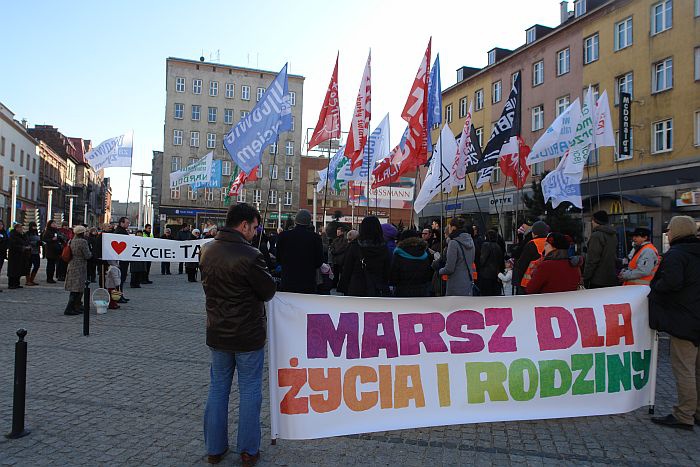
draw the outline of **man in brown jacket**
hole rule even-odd
[[[262,375],[266,334],[265,302],[271,300],[276,291],[275,284],[267,269],[263,254],[250,243],[261,220],[259,211],[244,203],[229,207],[225,227],[219,231],[215,239],[202,247],[199,262],[206,300],[207,320],[206,342],[211,351],[211,380],[204,418],[204,434],[209,463],[219,463],[228,450],[228,403],[234,370],[238,369],[238,377],[240,401],[237,446],[244,466],[252,466],[258,461],[261,436],[260,414],[262,398]]]

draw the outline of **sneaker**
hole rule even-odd
[[[680,422],[674,415],[670,414],[664,417],[652,417],[651,421],[656,424],[669,427],[682,429],[687,430],[694,430],[694,424],[688,424]],[[696,419],[696,425],[698,422]]]
[[[211,455],[207,455],[207,463],[212,464],[216,464],[220,463],[228,452],[228,448],[226,448],[221,454]]]
[[[255,466],[260,457],[260,452],[254,455],[251,455],[245,452],[242,452],[241,455],[242,466],[245,467],[250,467]]]
[[[50,284],[55,284],[56,282],[55,280],[52,279],[45,281]]]

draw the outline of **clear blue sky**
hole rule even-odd
[[[133,128],[135,143],[133,172],[151,172],[151,150],[162,150],[165,95],[165,59],[169,56],[193,59],[219,51],[221,63],[277,70],[289,60],[291,73],[305,75],[303,127],[314,127],[338,49],[340,53],[339,82],[343,131],[349,130],[352,108],[368,51],[372,48],[372,122],[379,122],[388,111],[391,115],[393,145],[398,141],[404,126],[399,116],[430,35],[433,39],[433,54],[440,52],[443,89],[454,83],[458,66],[486,66],[487,51],[494,47],[516,48],[525,42],[525,29],[537,23],[555,27],[559,19],[559,0],[419,1],[412,0],[294,1],[271,0],[266,2],[154,0],[90,1],[3,1],[0,34],[0,101],[15,113],[17,119],[27,118],[30,124],[52,124],[66,135],[92,139],[94,144]],[[115,199],[126,200],[128,168],[107,169],[112,180]],[[131,200],[138,199],[137,178],[132,179]]]

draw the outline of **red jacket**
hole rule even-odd
[[[568,257],[564,258],[546,258],[537,265],[532,275],[532,277],[526,289],[527,294],[549,293],[560,292],[573,291],[577,290],[581,280],[581,275],[579,265],[573,265]]]

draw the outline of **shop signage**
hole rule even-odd
[[[631,105],[632,99],[630,93],[620,92],[619,125],[619,135],[618,156],[618,160],[632,159],[631,136]]]

